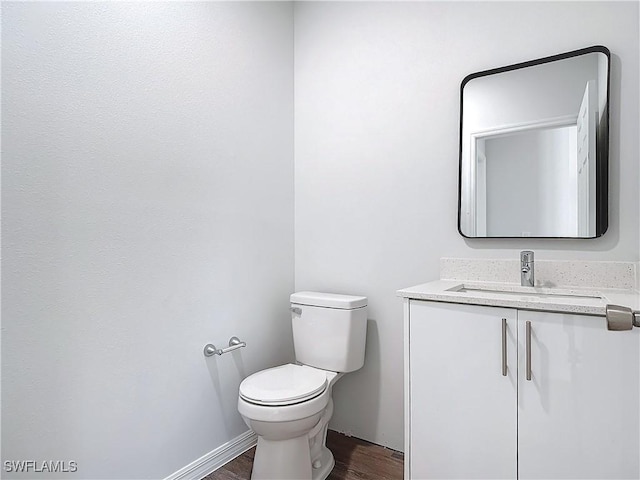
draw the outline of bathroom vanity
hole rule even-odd
[[[405,479],[640,479],[640,327],[638,284],[636,272],[639,264],[619,262],[534,262],[534,252],[525,250],[518,261],[442,259],[440,280],[398,291],[404,301],[405,393]],[[461,83],[458,231],[465,238],[597,238],[608,228],[608,176],[610,51],[602,45],[470,74]]]
[[[640,310],[638,292],[632,289],[520,287],[518,283],[495,283],[454,279],[437,281],[398,291],[404,302],[405,376],[405,479],[484,478],[538,479],[543,478],[640,478],[640,328],[624,331],[608,331],[605,316],[606,304],[624,305]]]

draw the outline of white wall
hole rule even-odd
[[[575,126],[527,131],[485,139],[487,224],[486,233],[491,236],[561,236],[576,237],[578,233],[575,225],[577,197],[576,178],[577,172],[573,171],[573,180],[570,174],[569,166],[572,160],[575,171],[576,159],[569,156],[571,143],[577,144]]]
[[[533,248],[538,259],[639,260],[639,252],[639,95],[638,2],[604,2],[300,2],[295,6],[295,83],[296,289],[316,289],[368,295],[370,315],[366,364],[362,370],[344,377],[335,387],[335,411],[332,427],[393,448],[402,449],[403,400],[402,395],[402,307],[395,295],[396,289],[439,278],[438,260],[443,256],[516,258],[520,249]],[[613,53],[611,87],[610,210],[609,231],[600,240],[462,239],[456,230],[459,123],[459,89],[461,80],[470,73],[594,45],[606,45]]]
[[[640,289],[640,262],[637,263],[636,270],[636,289]],[[640,7],[636,13],[636,17],[639,25],[640,23]],[[638,250],[640,253],[640,229],[638,232]],[[640,136],[637,137],[636,143],[640,151]],[[640,64],[635,68],[640,78]],[[638,206],[640,212],[640,194],[637,200]],[[639,354],[638,362],[640,365],[640,349]],[[640,381],[639,383],[639,390],[640,388]],[[640,343],[640,337],[639,339],[639,345]],[[640,431],[639,436],[640,438]]]
[[[535,160],[540,157],[543,139],[548,140],[544,132],[536,131],[485,139],[487,190],[486,200],[487,220],[486,233],[491,236],[528,235],[542,236],[549,233],[543,228],[542,221],[547,209],[540,209],[541,196],[537,188],[546,183],[541,177],[544,168]]]
[[[292,6],[288,3],[235,3],[3,2],[2,7],[2,285],[2,460],[75,460],[79,468],[72,478],[163,478],[247,430],[236,409],[238,383],[246,374],[293,359],[288,297],[293,289],[293,81]],[[205,342],[223,346],[235,334],[249,345],[237,353],[205,360],[202,351]]]

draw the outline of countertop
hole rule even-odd
[[[398,296],[410,299],[513,308],[517,309],[571,313],[605,316],[606,304],[618,305],[630,308],[636,312],[640,311],[640,291],[629,289],[592,288],[579,288],[567,287],[557,288],[535,287],[523,287],[517,284],[466,281],[458,280],[437,280],[397,291]]]

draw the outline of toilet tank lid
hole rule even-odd
[[[301,292],[293,293],[290,298],[291,303],[296,304],[322,307],[342,309],[354,309],[367,306],[367,297],[359,296],[336,294],[305,291]]]

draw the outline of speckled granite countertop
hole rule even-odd
[[[591,288],[581,288],[565,287],[557,288],[535,287],[522,287],[517,284],[468,281],[458,280],[438,280],[397,291],[398,296],[410,299],[467,304],[514,308],[518,309],[572,313],[605,316],[606,304],[620,305],[631,308],[635,311],[640,311],[640,293],[633,289]]]

